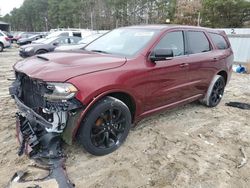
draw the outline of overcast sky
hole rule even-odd
[[[8,13],[14,8],[19,8],[22,4],[24,0],[0,0],[0,14],[3,16]]]

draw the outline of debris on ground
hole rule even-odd
[[[225,106],[236,107],[237,108],[250,110],[250,104],[246,103],[236,102],[230,102],[225,104],[227,105]]]
[[[33,176],[34,171],[19,171],[15,173],[11,180],[9,188],[16,188],[23,187],[24,184],[26,186],[24,187],[44,188],[49,188],[53,187],[58,188],[73,188],[74,184],[70,181],[66,173],[65,162],[65,155],[63,154],[61,144],[57,145],[57,147],[54,147],[52,143],[51,145],[50,145],[46,148],[40,149],[38,152],[37,150],[35,155],[29,155],[29,157],[35,161],[35,164],[31,165],[29,165],[29,167],[36,168],[41,170],[46,171],[46,175],[44,175],[41,177],[32,179],[27,177],[32,176]],[[18,154],[20,156],[25,153],[28,154],[27,151],[24,151],[26,147],[25,146],[24,148],[22,143],[19,149]],[[49,155],[45,154],[48,150],[49,151],[55,155]]]
[[[241,146],[240,151],[242,155],[242,159],[239,165],[237,165],[237,168],[241,168],[242,167],[246,164],[247,164],[247,159],[248,161],[244,148],[242,147]]]
[[[233,65],[233,68],[232,68],[234,72],[239,73],[247,73],[247,70],[245,66],[239,65]]]
[[[33,177],[32,170],[28,171],[19,171],[15,173],[11,179],[9,186],[11,188],[27,187],[46,188],[72,188],[75,186],[69,180],[65,170],[64,159],[58,159],[49,159],[47,163],[43,162],[41,164],[41,161],[37,164],[28,167],[38,168],[47,171],[47,175],[37,178],[33,179],[29,176]]]

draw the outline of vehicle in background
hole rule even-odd
[[[56,31],[49,34],[44,38],[48,39],[54,37],[64,36],[66,37],[70,37],[72,36],[84,38],[85,37],[93,34],[94,31],[90,30],[77,30],[75,31]],[[44,41],[44,39],[40,39],[36,41],[31,42],[34,43],[40,43]]]
[[[34,35],[33,35],[27,38],[20,38],[17,42],[17,44],[21,46],[22,45],[33,43],[31,42],[42,38],[45,36],[42,34],[36,34]]]
[[[11,41],[13,37],[14,36],[10,33],[5,31],[2,31],[9,39]]]
[[[104,34],[97,33],[89,36],[88,36],[81,40],[75,45],[66,45],[60,46],[55,48],[55,51],[66,51],[79,50],[85,47],[85,46],[93,41],[98,38],[102,36]]]
[[[17,122],[16,127],[21,143],[21,147],[28,145],[32,155],[37,154],[39,157],[42,147],[44,152],[50,153],[48,145],[52,147],[55,139],[63,138],[69,145],[75,140],[81,144],[85,150],[94,155],[104,155],[115,151],[125,140],[131,127],[147,116],[198,100],[208,107],[214,107],[219,104],[223,96],[225,87],[231,77],[233,61],[233,52],[225,32],[201,27],[165,25],[147,25],[143,26],[134,26],[119,28],[112,31],[92,42],[80,51],[43,54],[14,64],[16,79],[9,91],[15,100],[20,112],[16,113]]]
[[[41,33],[39,32],[16,32],[12,39],[12,42],[15,43],[20,39],[23,38],[28,38],[34,35],[37,35]]]
[[[25,45],[20,47],[19,50],[19,55],[22,57],[28,57],[32,56],[36,54],[41,54],[54,51],[54,49],[58,46],[63,45],[76,44],[82,39],[79,37],[72,37],[60,36],[58,37],[53,37],[43,41],[44,42],[38,43],[34,43]]]
[[[2,31],[0,29],[0,52],[2,52],[4,48],[10,47],[11,44],[10,41],[9,37]]]

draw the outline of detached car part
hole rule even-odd
[[[74,187],[67,178],[64,168],[63,161],[64,157],[61,146],[62,139],[61,134],[66,126],[68,119],[74,115],[74,111],[83,107],[80,102],[73,98],[77,90],[73,85],[66,83],[46,83],[31,79],[23,73],[16,73],[16,78],[9,90],[10,94],[14,98],[19,110],[16,114],[16,126],[20,147],[18,153],[19,156],[25,152],[30,158],[40,162],[42,161],[44,165],[48,165],[50,172],[50,174],[47,179],[55,178],[60,186],[61,187]]]
[[[230,102],[225,104],[227,105],[225,106],[228,106],[242,109],[246,110],[250,110],[250,104],[246,103],[238,102]]]

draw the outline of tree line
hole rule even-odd
[[[177,0],[25,0],[23,4],[20,8],[14,9],[8,14],[0,19],[10,23],[13,31],[45,31],[54,28],[83,28],[107,30],[122,26],[141,24],[163,24],[170,19],[170,23],[187,24],[196,25],[198,16],[200,16],[199,22],[202,26],[217,27],[241,27],[250,20],[250,3],[244,0],[200,0],[202,6],[196,10],[191,6],[184,11],[176,10],[183,8],[176,5],[180,2]],[[182,15],[177,15],[180,11]]]

